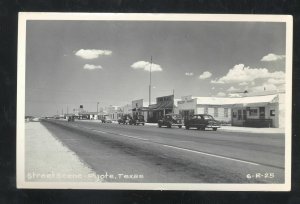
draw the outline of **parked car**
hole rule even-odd
[[[69,116],[67,121],[70,122],[74,122],[75,120],[75,116]]]
[[[30,120],[33,122],[40,122],[40,118],[36,117],[34,117]]]
[[[111,118],[107,115],[106,115],[102,117],[101,120],[102,123],[112,123],[112,122]]]
[[[129,122],[134,125],[139,125],[140,124],[145,125],[145,123],[144,116],[142,115],[136,115],[138,116],[134,116],[132,120]]]
[[[196,114],[192,116],[184,121],[185,128],[188,129],[191,127],[197,128],[198,129],[205,130],[205,128],[211,128],[215,131],[218,129],[216,128],[220,128],[219,122],[214,119],[213,116],[206,114]]]
[[[178,126],[180,129],[183,125],[183,121],[181,115],[177,114],[167,114],[159,120],[158,121],[158,127],[167,126],[169,128],[171,128],[173,126]]]
[[[118,122],[120,124],[132,124],[133,123],[132,120],[133,120],[131,116],[129,114],[125,114],[127,115],[123,115],[120,119],[119,117]]]

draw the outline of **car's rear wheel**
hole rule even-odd
[[[185,129],[189,129],[189,126],[185,126]]]
[[[217,131],[217,128],[213,128],[213,131]]]
[[[158,122],[158,127],[161,128],[161,124],[159,123]]]
[[[146,123],[142,123],[143,127],[145,124]]]
[[[182,126],[180,125],[177,127],[182,128]]]
[[[171,128],[171,124],[167,124],[169,125],[166,127]]]

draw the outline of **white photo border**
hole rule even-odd
[[[18,33],[17,92],[17,124],[16,128],[17,138],[17,161],[17,188],[44,189],[106,189],[139,190],[189,190],[212,191],[291,191],[291,161],[292,113],[292,74],[293,22],[293,17],[289,15],[256,15],[234,14],[178,14],[136,13],[66,13],[32,12],[19,12]],[[210,184],[204,183],[200,184],[190,183],[113,183],[69,182],[29,182],[25,181],[25,123],[24,119],[25,113],[25,77],[26,69],[25,65],[26,59],[26,22],[29,20],[69,20],[92,21],[198,21],[239,22],[281,22],[286,23],[286,69],[285,120],[285,182],[282,184],[228,184],[222,183]]]

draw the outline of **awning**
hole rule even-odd
[[[134,108],[130,110],[132,111],[146,111],[150,110],[146,107],[141,107],[143,108]]]
[[[174,105],[173,101],[164,101],[157,104],[153,105],[150,106],[152,107],[149,107],[149,110],[160,110],[169,109],[173,109]]]

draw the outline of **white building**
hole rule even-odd
[[[285,93],[279,93],[277,94],[266,95],[256,96],[248,96],[240,98],[237,98],[237,102],[232,106],[232,125],[237,126],[263,127],[270,127],[283,128],[285,125]]]
[[[190,115],[197,114],[207,114],[211,115],[217,120],[223,123],[231,123],[231,107],[233,103],[235,103],[233,98],[217,97],[202,97],[184,96],[178,103],[179,114],[180,114],[185,118],[189,117]]]
[[[285,93],[280,93],[272,94],[262,93],[266,95],[256,95],[231,98],[229,97],[198,97],[188,96],[182,97],[182,100],[178,102],[179,113],[185,118],[189,117],[190,115],[197,114],[208,114],[213,116],[217,120],[224,124],[231,124],[235,126],[263,127],[284,127],[284,117],[285,113],[284,108],[284,99]]]
[[[120,116],[121,118],[122,114],[122,110],[120,106],[114,106],[110,105],[109,107],[106,107],[105,113],[106,111],[108,116],[111,120],[115,120],[115,121],[119,119]]]

